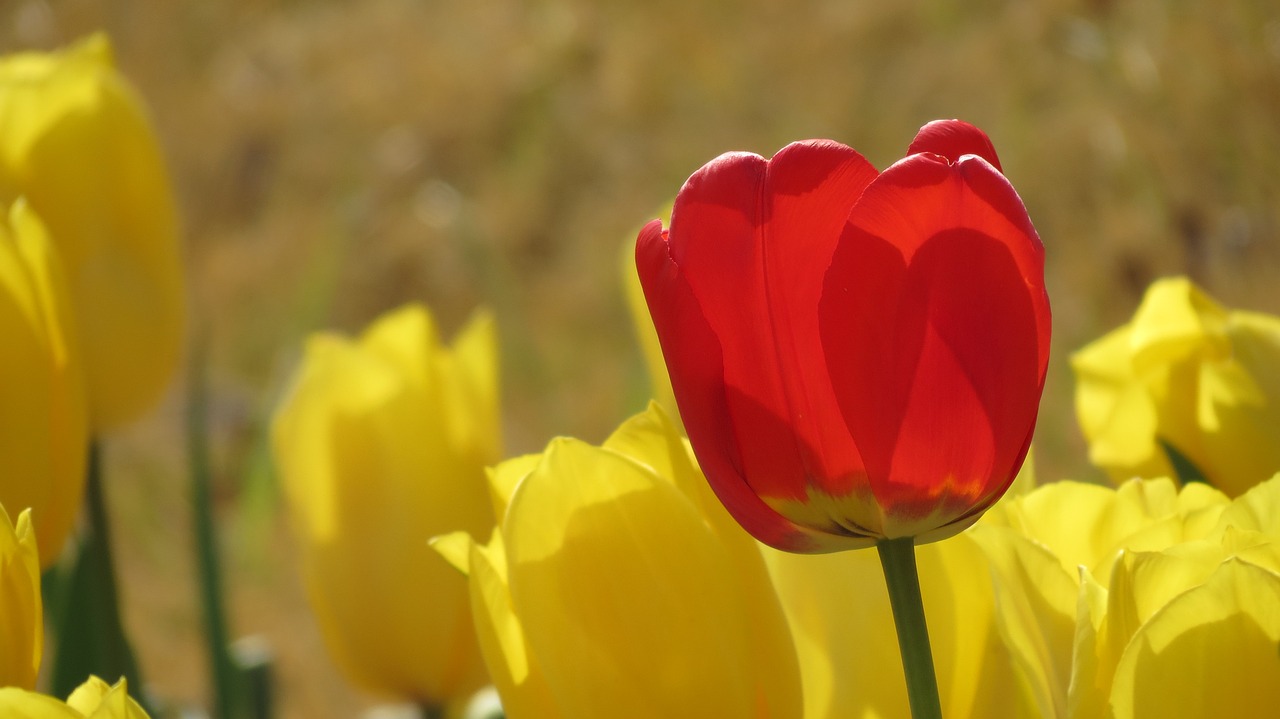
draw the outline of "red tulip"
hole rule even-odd
[[[870,546],[883,539],[914,537],[918,543],[945,538],[967,527],[1003,494],[1019,469],[1029,447],[1047,367],[1051,315],[1044,286],[1042,245],[986,134],[966,122],[936,121],[922,128],[905,157],[880,174],[853,149],[823,139],[790,144],[769,160],[750,153],[727,153],[709,163],[688,179],[676,199],[669,230],[655,219],[640,232],[636,252],[638,269],[690,442],[713,489],[736,520],[758,539],[779,549],[811,553]]]

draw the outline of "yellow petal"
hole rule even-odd
[[[491,678],[501,698],[506,716],[516,719],[545,717],[549,719],[561,716],[542,672],[530,650],[519,618],[516,613],[508,586],[506,557],[501,533],[496,530],[486,546],[472,543],[468,563],[471,569],[470,594],[476,620],[476,630]]]
[[[1059,559],[1043,545],[1010,528],[978,524],[969,533],[984,551],[995,575],[996,624],[1018,668],[1019,679],[1042,717],[1063,716],[1066,708],[1078,596],[1077,582]],[[1031,495],[1037,494],[1054,485],[1046,485]]]
[[[464,574],[470,574],[470,557],[474,539],[464,531],[457,531],[434,537],[429,540],[430,546],[437,552],[453,567]]]
[[[541,454],[529,454],[505,460],[495,466],[486,469],[486,475],[495,517],[503,517],[517,486],[541,461]]]
[[[104,35],[95,35],[58,53],[21,53],[0,59],[0,194],[25,195],[45,222],[64,262],[84,353],[91,422],[95,429],[111,428],[137,416],[161,395],[179,359],[185,325],[184,288],[178,244],[176,207],[156,138],[136,93],[114,69],[111,50]]]
[[[1276,655],[1280,637],[1280,576],[1239,560],[1227,560],[1203,584],[1174,598],[1135,634],[1118,665],[1111,696],[1116,718],[1124,719],[1198,717],[1240,717],[1265,715],[1280,704],[1280,656]]]
[[[30,509],[22,512],[15,529],[4,507],[0,504],[0,686],[13,686],[26,689],[34,688],[41,660],[43,640],[43,623],[39,564],[36,539],[32,530]]]
[[[1226,334],[1227,312],[1184,277],[1158,279],[1148,288],[1131,324],[1130,344],[1134,366],[1140,376],[1152,368],[1179,361],[1207,348],[1215,356],[1225,356],[1231,353]]]
[[[109,686],[96,676],[91,678],[77,688],[67,700],[68,705],[82,712],[87,719],[148,719],[148,714],[127,694],[127,682],[122,678],[114,685]]]
[[[1157,409],[1146,387],[1132,371],[1129,328],[1122,328],[1103,337],[1076,353],[1070,360],[1077,380],[1075,399],[1077,416],[1088,443],[1090,460],[1099,466],[1111,469],[1123,476],[1159,474],[1163,467],[1155,440],[1157,429]]]
[[[512,600],[534,656],[564,715],[631,717],[678,716],[799,717],[800,702],[794,656],[789,645],[760,646],[779,632],[759,632],[747,603],[751,597],[735,574],[729,553],[686,495],[647,467],[610,450],[562,439],[551,443],[540,466],[518,486],[503,525]],[[784,619],[778,610],[772,620],[781,627]]]
[[[895,631],[876,552],[847,552],[822,555],[801,555],[765,550],[766,558],[792,627],[801,666],[807,719],[908,716],[909,711]],[[1014,661],[1001,638],[995,621],[994,597],[986,559],[967,533],[917,548],[918,566],[944,717],[1044,717],[1020,683]]]
[[[803,682],[806,719],[835,719],[839,717],[884,717],[907,716],[906,692],[894,628],[877,554],[872,551],[854,551],[813,555],[794,554],[765,549],[765,556],[792,629]],[[931,635],[936,631],[929,616]]]
[[[1072,653],[1071,676],[1068,687],[1067,716],[1079,718],[1105,716],[1112,678],[1113,663],[1108,663],[1104,672],[1100,661],[1101,645],[1105,640],[1108,591],[1096,581],[1087,568],[1080,567],[1080,586],[1076,614],[1076,628]]]
[[[1220,527],[1232,526],[1264,533],[1275,540],[1280,541],[1280,475],[1276,475],[1250,489],[1232,502],[1230,507],[1223,511],[1218,521]]]
[[[44,567],[55,563],[81,505],[85,472],[88,425],[82,360],[61,265],[42,223],[25,201],[19,200],[10,208],[0,207],[0,336],[6,338],[0,348],[0,377],[5,378],[4,400],[0,408],[0,502],[15,513],[31,507]]]
[[[83,714],[69,707],[63,702],[52,697],[15,687],[0,687],[0,715],[10,719],[85,719]]]

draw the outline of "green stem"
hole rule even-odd
[[[419,705],[419,714],[422,719],[443,719],[446,715],[445,709],[440,706],[423,704],[425,705]]]
[[[108,516],[103,488],[100,449],[96,441],[90,445],[86,481],[86,520],[78,553],[64,580],[58,582],[60,589],[55,601],[59,605],[55,613],[55,659],[52,674],[52,689],[55,696],[64,697],[94,674],[113,684],[121,676],[128,679],[130,694],[147,708],[140,673],[121,620],[117,585],[112,556]]]
[[[231,656],[212,507],[212,477],[207,428],[206,344],[198,340],[194,343],[188,381],[187,436],[191,478],[191,497],[194,525],[198,583],[206,637],[206,647],[213,688],[213,717],[228,719],[241,713],[237,671]]]
[[[898,637],[912,719],[941,719],[942,714],[916,565],[913,537],[883,540],[877,545],[885,578]]]

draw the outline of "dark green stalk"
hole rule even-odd
[[[56,650],[51,680],[53,694],[64,698],[93,674],[112,684],[123,676],[128,681],[130,694],[146,708],[141,676],[121,620],[118,590],[111,551],[109,523],[103,486],[100,447],[95,440],[89,448],[85,495],[86,505],[86,520],[77,554],[63,579],[56,583],[59,588],[54,616]]]
[[[881,541],[877,545],[885,578],[898,637],[912,719],[941,719],[942,715],[937,684],[915,560],[914,538],[908,537]]]
[[[212,475],[208,444],[206,348],[201,340],[194,343],[188,380],[187,437],[191,477],[191,501],[194,520],[197,578],[205,630],[206,646],[213,691],[213,716],[217,719],[230,719],[239,715],[240,702],[237,670],[230,654],[228,633],[214,521],[212,513]]]

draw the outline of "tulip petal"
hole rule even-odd
[[[651,312],[661,328],[660,335],[673,349],[665,352],[672,383],[691,442],[699,450],[699,463],[710,485],[726,508],[749,533],[766,544],[789,551],[803,551],[820,543],[817,534],[790,521],[768,506],[745,481],[737,440],[728,421],[729,414],[722,370],[722,352],[716,336],[701,313],[680,308],[698,306],[685,277],[670,259],[665,233],[655,219],[642,232],[637,241],[637,266],[645,285]]]
[[[15,686],[29,689],[35,686],[40,666],[43,646],[43,610],[41,598],[40,569],[36,540],[31,521],[32,510],[26,509],[19,515],[16,528],[12,523],[4,507],[0,504],[0,686]]]
[[[984,160],[970,156],[953,165],[933,155],[914,155],[894,165],[868,187],[854,209],[826,277],[821,312],[826,361],[845,421],[863,459],[878,503],[897,524],[886,536],[912,536],[962,518],[989,505],[1011,482],[1028,448],[1047,362],[1050,314],[1043,284],[1043,249],[1013,188]]]
[[[940,155],[954,163],[959,161],[962,156],[971,154],[979,156],[986,160],[996,169],[1003,172],[995,150],[989,138],[982,130],[967,122],[953,119],[931,121],[921,128],[908,149],[908,155],[925,152]]]
[[[0,477],[0,501],[15,514],[31,507],[44,567],[52,567],[73,527],[82,503],[89,429],[81,353],[73,308],[59,255],[45,226],[29,204],[20,199],[7,208],[0,204],[0,338],[0,375],[6,378],[0,410],[0,456],[4,462]]]
[[[517,488],[502,528],[508,555],[511,596],[518,615],[538,618],[523,625],[528,644],[565,716],[769,716],[789,713],[770,696],[763,713],[758,713],[752,635],[744,630],[749,616],[741,584],[732,572],[732,561],[691,502],[670,482],[657,477],[648,467],[609,450],[590,447],[575,440],[557,439],[548,448],[542,465]],[[774,674],[759,684],[788,684],[787,676]],[[799,693],[786,692],[796,708]]]
[[[818,341],[816,309],[821,290],[821,279],[844,223],[850,203],[875,176],[875,170],[857,152],[835,143],[814,141],[787,146],[770,161],[745,153],[724,154],[691,177],[677,198],[668,234],[655,224],[646,227],[637,243],[637,264],[685,422],[711,484],[741,522],[750,502],[725,498],[740,491],[778,499],[803,499],[810,482],[839,484],[821,488],[829,493],[847,492],[862,463],[840,424]],[[749,512],[763,512],[763,505],[754,504]],[[757,519],[755,525],[777,522]]]
[[[1215,716],[1230,717],[1258,716],[1262,708],[1280,706],[1280,664],[1275,653],[1280,637],[1280,576],[1237,559],[1229,559],[1204,583],[1174,598],[1144,625],[1133,638],[1117,666],[1111,697],[1116,718]]]
[[[84,715],[68,706],[63,702],[53,697],[15,687],[0,687],[0,716],[16,719],[84,719]]]

